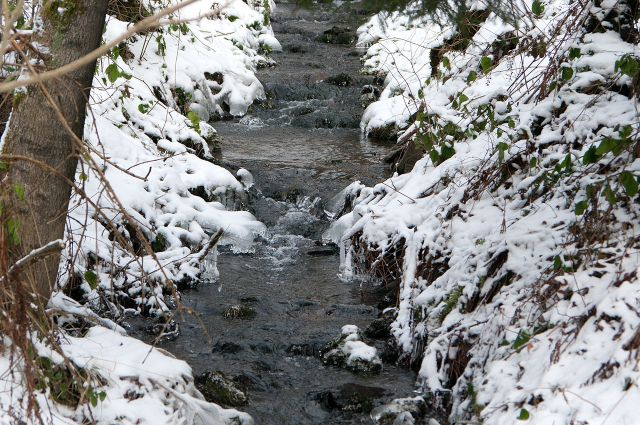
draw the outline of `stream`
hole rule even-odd
[[[369,412],[372,407],[412,393],[416,375],[408,369],[386,362],[381,374],[366,376],[323,364],[317,354],[319,349],[338,336],[343,325],[354,324],[363,329],[380,314],[378,304],[384,292],[376,285],[341,281],[338,276],[339,256],[336,248],[319,242],[330,221],[325,212],[332,207],[334,197],[354,179],[370,185],[384,178],[388,172],[380,160],[391,148],[362,140],[358,126],[363,109],[360,99],[361,87],[374,79],[359,75],[361,52],[351,45],[321,43],[317,38],[335,26],[352,28],[350,32],[339,30],[355,38],[355,28],[366,18],[355,3],[346,2],[335,11],[327,9],[311,11],[280,3],[272,18],[273,28],[283,47],[283,52],[271,54],[279,65],[263,69],[258,74],[268,94],[268,99],[253,107],[248,115],[239,120],[214,123],[223,140],[221,161],[231,170],[245,168],[252,173],[256,186],[251,189],[249,209],[270,228],[268,235],[256,244],[255,253],[240,255],[222,250],[218,258],[220,281],[182,292],[182,301],[196,312],[202,323],[189,316],[179,317],[180,337],[158,345],[190,363],[196,375],[209,370],[221,371],[247,387],[249,403],[237,408],[250,414],[261,425],[371,423]],[[252,319],[225,318],[224,314],[231,305],[249,306],[256,314]]]

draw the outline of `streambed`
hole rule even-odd
[[[338,27],[337,32],[355,37],[355,28],[365,18],[355,5],[346,2],[339,9],[307,11],[290,4],[279,4],[273,18],[273,26],[284,52],[272,54],[279,66],[262,70],[259,75],[268,93],[268,100],[256,106],[241,120],[214,123],[223,140],[221,161],[230,169],[245,168],[253,174],[255,185],[251,190],[249,209],[270,228],[268,236],[256,243],[255,253],[242,255],[222,251],[219,256],[220,281],[182,292],[182,301],[197,313],[202,324],[190,317],[178,317],[180,337],[158,345],[190,363],[196,375],[209,370],[218,370],[242,383],[248,389],[249,403],[238,408],[251,414],[257,423],[266,425],[305,424],[371,423],[368,413],[371,408],[399,397],[411,395],[416,374],[405,368],[386,363],[381,374],[369,376],[358,375],[340,368],[323,365],[317,354],[318,349],[339,335],[342,325],[354,324],[363,329],[380,314],[378,304],[385,291],[376,285],[341,281],[338,276],[339,256],[335,248],[318,243],[330,222],[323,210],[331,208],[333,198],[353,180],[371,184],[384,178],[387,172],[380,159],[392,148],[362,140],[358,126],[362,110],[360,97],[362,86],[371,83],[372,77],[359,76],[361,52],[352,45],[323,43],[318,40],[326,30]],[[232,305],[244,305],[256,312],[254,317],[246,319],[223,317]]]

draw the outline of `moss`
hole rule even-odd
[[[448,296],[444,301],[444,307],[440,313],[439,318],[440,322],[444,321],[448,314],[455,308],[458,303],[459,299],[462,295],[463,289],[461,286],[457,286]]]
[[[74,15],[82,12],[82,8],[77,0],[50,0],[43,5],[43,16],[49,21],[56,26],[58,30],[57,32],[64,33],[68,28]]]

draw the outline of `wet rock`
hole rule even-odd
[[[363,108],[376,101],[379,99],[381,92],[380,88],[374,85],[366,85],[362,87],[361,94],[360,98],[361,104]]]
[[[145,332],[150,335],[156,336],[159,340],[168,341],[177,339],[180,333],[179,326],[175,321],[171,320],[167,322],[160,320],[157,322],[152,324],[145,327]]]
[[[307,50],[302,46],[300,45],[292,45],[287,47],[287,50],[292,53],[306,53]]]
[[[307,250],[307,255],[316,256],[328,256],[335,255],[339,254],[339,248],[336,244],[331,243],[325,244],[317,245]]]
[[[261,342],[263,343],[259,343],[251,344],[250,347],[254,352],[256,352],[264,354],[271,354],[277,351],[277,348],[272,344],[265,342]]]
[[[325,346],[327,345],[319,342],[306,342],[304,343],[298,343],[289,345],[286,350],[287,354],[291,356],[296,356],[315,357],[319,356],[322,350]]]
[[[229,354],[236,354],[242,351],[245,348],[241,345],[233,342],[224,341],[226,342],[219,341],[214,344],[212,349],[212,353]]]
[[[233,380],[245,393],[250,390],[262,392],[268,390],[267,384],[262,381],[259,376],[249,371],[244,371],[243,373],[234,377]]]
[[[390,403],[377,407],[371,411],[371,417],[375,425],[411,425],[424,418],[427,411],[427,406],[425,400],[421,397],[396,399]]]
[[[362,342],[359,328],[354,325],[343,325],[341,336],[329,343],[321,352],[322,361],[326,365],[340,367],[355,373],[362,374],[374,374],[379,373],[382,369],[382,362],[377,353],[377,349]]]
[[[255,310],[251,307],[245,304],[241,304],[239,305],[235,305],[231,306],[224,310],[223,317],[229,319],[238,319],[245,320],[254,318],[257,314]]]
[[[241,303],[246,304],[251,304],[256,303],[260,300],[256,297],[252,296],[246,296],[248,297],[244,297],[240,298]]]
[[[325,31],[317,40],[324,43],[333,44],[351,44],[355,41],[356,37],[354,32],[348,27],[335,26],[330,29]]]
[[[364,331],[364,336],[374,339],[385,339],[391,337],[390,330],[390,326],[393,321],[393,317],[387,316],[377,319],[373,320]]]
[[[365,305],[357,304],[333,304],[329,306],[325,312],[325,314],[330,315],[336,314],[341,315],[349,315],[353,314],[368,315],[373,314],[378,310],[374,307]]]
[[[335,390],[329,390],[313,393],[312,398],[319,403],[322,408],[326,410],[339,410],[346,413],[369,413],[373,408],[376,400],[384,395],[386,391],[382,388],[367,386],[355,383],[348,383],[342,385]]]
[[[352,85],[353,81],[352,77],[345,73],[340,73],[340,74],[333,76],[330,77],[325,80],[328,84],[331,84],[340,87],[347,87],[351,85]]]
[[[207,401],[219,404],[225,406],[236,407],[244,405],[248,403],[248,397],[242,390],[238,388],[237,384],[227,377],[220,371],[209,371],[195,377],[195,383],[196,387],[203,395]]]

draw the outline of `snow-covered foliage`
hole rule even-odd
[[[65,292],[71,293],[80,287],[95,307],[117,314],[113,298],[137,310],[154,313],[168,310],[167,293],[173,293],[173,284],[190,284],[201,271],[201,254],[213,236],[223,234],[218,244],[228,244],[238,251],[250,250],[254,237],[264,231],[264,226],[249,213],[242,211],[246,189],[231,172],[215,164],[210,151],[218,141],[215,130],[206,122],[214,117],[244,114],[254,100],[265,93],[254,73],[258,65],[269,60],[259,53],[267,45],[271,50],[279,47],[268,24],[269,8],[265,9],[262,3],[253,7],[239,0],[226,3],[222,9],[214,1],[199,1],[179,11],[174,18],[184,21],[129,39],[100,60],[91,97],[91,108],[85,135],[95,155],[78,169],[78,179],[90,202],[85,202],[78,195],[70,212],[68,263],[73,262],[73,271],[63,262]],[[129,24],[109,17],[104,38],[107,42],[122,34]],[[152,13],[159,7],[155,1],[146,5]]]
[[[35,394],[43,422],[53,425],[83,423],[90,419],[92,423],[117,424],[207,424],[216,425],[235,424],[250,425],[254,422],[247,414],[231,409],[224,409],[212,403],[206,402],[194,385],[191,369],[186,363],[161,350],[118,332],[97,326],[92,328],[81,338],[66,336],[59,346],[64,356],[40,346],[42,362],[46,359],[45,374],[53,383],[51,387],[61,392],[53,395],[53,390]],[[5,412],[0,418],[0,424],[26,423],[20,421],[21,405],[27,402],[28,398],[23,387],[20,364],[0,355],[0,411]],[[64,394],[59,386],[62,382],[64,363],[70,360],[78,370],[88,374],[87,382],[92,384],[89,389],[76,380],[78,394],[82,394],[89,400],[75,408],[51,401]],[[74,376],[69,376],[67,394],[71,394]],[[52,372],[50,377],[46,375],[47,370]]]
[[[485,425],[514,423],[557,424],[637,423],[635,408],[640,402],[638,361],[640,354],[640,315],[638,269],[640,262],[638,178],[640,174],[637,98],[640,70],[637,19],[627,1],[577,2],[555,0],[514,2],[520,18],[516,26],[483,9],[482,2],[469,2],[470,21],[442,27],[428,18],[409,19],[402,13],[380,15],[359,30],[362,43],[372,43],[364,64],[372,71],[388,73],[382,99],[368,107],[362,123],[365,131],[394,121],[405,129],[400,139],[415,143],[426,153],[409,174],[397,175],[371,188],[354,182],[347,191],[348,211],[326,234],[343,246],[343,275],[365,270],[390,280],[399,277],[398,312],[392,330],[407,360],[421,362],[419,382],[426,392],[441,395],[450,393],[451,423],[478,420]]]

